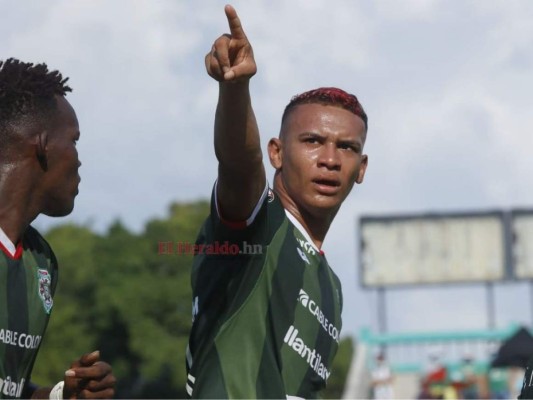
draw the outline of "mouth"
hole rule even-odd
[[[319,193],[325,195],[333,195],[339,192],[342,183],[338,180],[333,178],[317,178],[312,180],[312,182]]]

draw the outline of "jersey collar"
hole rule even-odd
[[[20,259],[22,252],[22,244],[20,241],[16,247],[0,227],[0,249],[9,257],[13,259]]]
[[[298,220],[297,220],[295,216],[290,213],[286,208],[285,211],[287,217],[290,221],[298,230],[310,245],[315,249],[317,253],[322,254],[324,253],[316,246],[316,244],[311,239],[309,234],[308,233]]]

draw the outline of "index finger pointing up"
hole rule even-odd
[[[228,4],[224,7],[225,12],[228,22],[232,38],[237,39],[245,39],[246,37],[239,18],[236,11],[232,6]]]

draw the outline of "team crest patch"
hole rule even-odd
[[[38,283],[39,281],[38,290],[39,296],[43,303],[44,308],[47,314],[49,314],[52,308],[53,304],[53,300],[50,289],[51,281],[51,276],[48,271],[43,269],[38,269]]]

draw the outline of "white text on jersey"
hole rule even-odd
[[[327,333],[338,343],[339,341],[339,330],[331,323],[327,319],[322,311],[315,302],[314,300],[310,299],[309,295],[302,289],[300,289],[298,300],[302,306],[303,306],[311,312],[311,314],[315,316],[320,324]]]
[[[330,373],[322,362],[322,356],[314,349],[307,347],[302,339],[298,337],[298,329],[291,325],[288,330],[285,336],[284,341],[287,345],[301,356],[307,363],[319,376],[325,380],[329,379]]]
[[[34,349],[38,348],[41,341],[41,336],[37,335],[31,335],[24,333],[20,333],[16,331],[12,331],[7,329],[0,329],[0,342],[10,345],[28,349]]]

